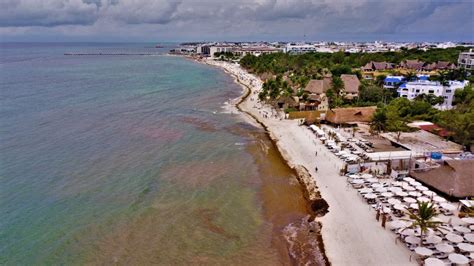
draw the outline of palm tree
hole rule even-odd
[[[406,228],[411,228],[413,229],[418,227],[420,230],[420,234],[421,244],[422,244],[425,236],[429,229],[437,230],[440,225],[442,225],[442,222],[433,220],[439,213],[432,202],[423,202],[417,201],[418,208],[417,212],[411,211],[412,210],[407,210],[409,216],[412,222],[412,224]]]

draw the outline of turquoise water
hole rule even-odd
[[[261,146],[273,148],[263,132],[244,123],[238,115],[227,114],[222,103],[241,94],[241,89],[219,70],[181,58],[162,55],[148,56],[65,56],[65,52],[122,49],[128,51],[151,50],[162,54],[164,50],[149,48],[144,44],[1,44],[0,147],[0,263],[10,265],[27,264],[99,264],[108,263],[131,264],[228,264],[287,264],[288,260],[281,231],[285,225],[306,215],[305,203],[292,173],[275,153]]]

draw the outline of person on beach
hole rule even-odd
[[[381,206],[377,205],[376,210],[376,220],[379,221],[381,208],[379,207]]]
[[[316,173],[318,170],[318,168],[316,166],[315,169]]]
[[[385,226],[387,219],[387,214],[383,213],[382,216],[382,224],[381,224],[384,229],[385,227]]]

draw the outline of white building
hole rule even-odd
[[[288,43],[285,48],[284,51],[287,53],[299,54],[303,53],[312,52],[316,52],[317,50],[316,46],[315,45],[307,44],[302,44]]]
[[[459,54],[458,61],[458,66],[459,68],[463,68],[469,70],[474,70],[474,50],[470,48],[469,52],[463,52]]]
[[[444,103],[434,106],[436,108],[442,110],[452,109],[452,102],[454,95],[455,90],[464,88],[468,83],[468,81],[449,81],[449,86],[444,86],[439,82],[435,81],[423,80],[418,80],[405,83],[400,86],[398,90],[399,96],[411,100],[415,99],[418,95],[425,94],[431,94],[436,96],[440,96],[444,98]]]

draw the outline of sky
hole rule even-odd
[[[202,41],[378,41],[474,41],[474,0],[0,0],[0,40],[5,41],[125,41],[129,42]]]

